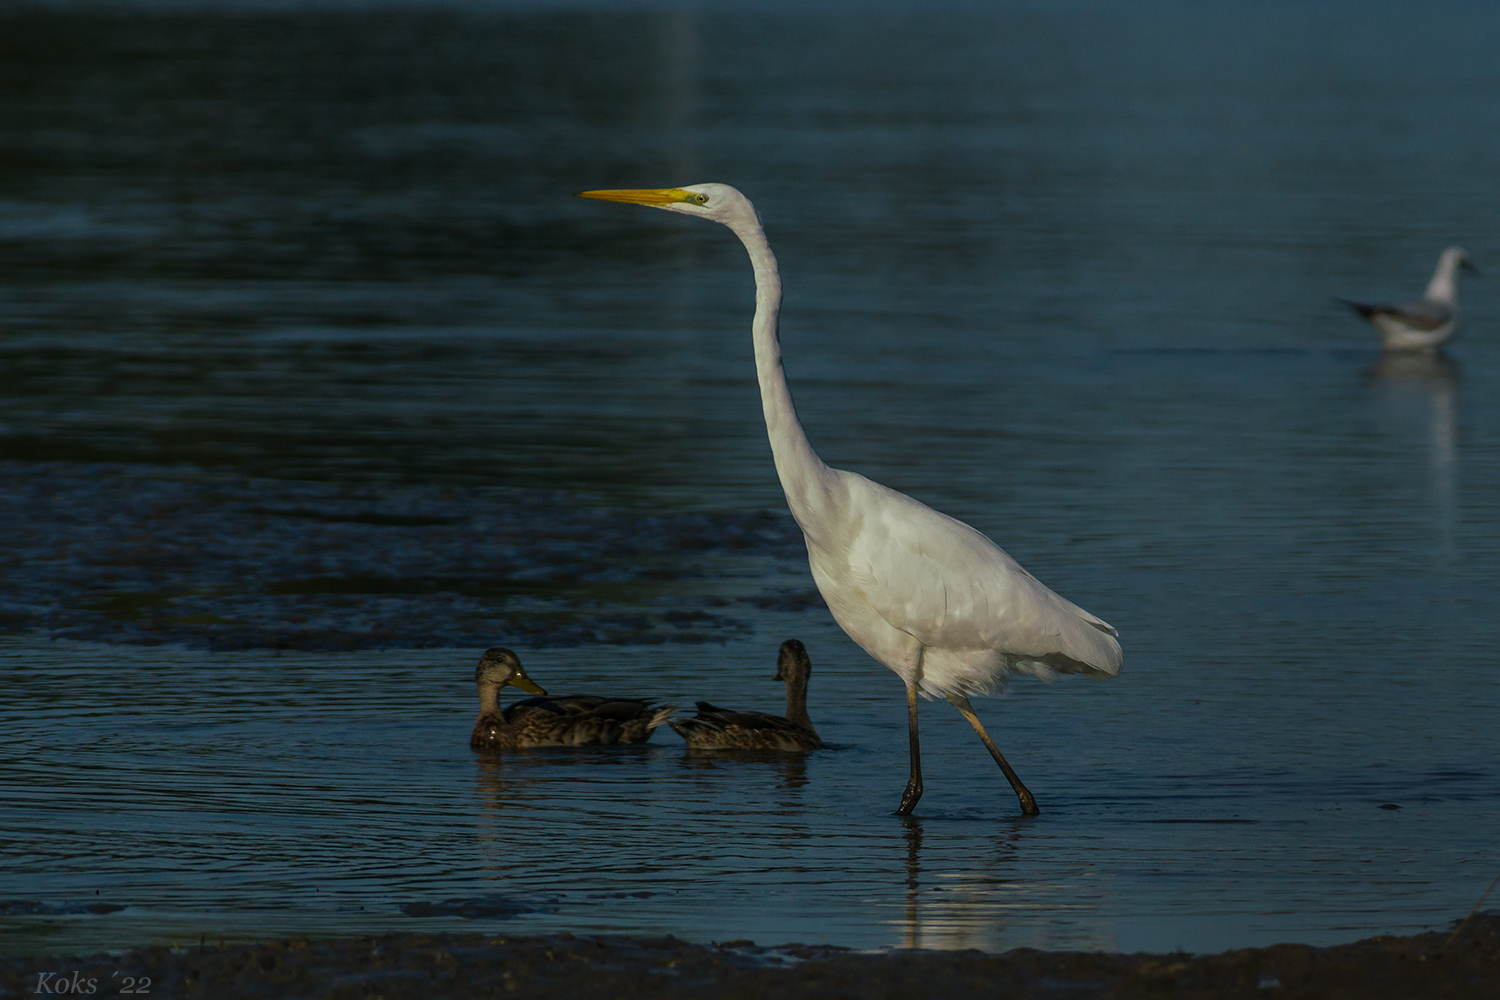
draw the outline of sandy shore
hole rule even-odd
[[[118,956],[98,955],[80,959],[9,959],[0,966],[0,996],[70,995],[229,998],[249,997],[411,1000],[439,997],[649,998],[653,1000],[758,998],[1037,997],[1304,997],[1379,1000],[1390,998],[1491,998],[1500,996],[1500,913],[1490,912],[1471,919],[1450,943],[1448,931],[1404,937],[1377,937],[1329,948],[1288,945],[1230,951],[1215,955],[1058,953],[1021,949],[1005,953],[910,951],[859,953],[836,948],[791,946],[764,949],[744,940],[705,946],[667,938],[399,934],[374,937],[183,949],[149,948]]]

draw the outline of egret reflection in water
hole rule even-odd
[[[1067,886],[1036,878],[1021,861],[1026,850],[1046,850],[1047,839],[1032,837],[1025,822],[1013,821],[976,838],[968,838],[966,847],[976,862],[960,870],[923,860],[928,851],[941,860],[945,853],[926,842],[951,838],[955,831],[935,823],[930,831],[919,816],[902,817],[901,837],[905,853],[904,906],[899,922],[903,948],[1002,950],[1009,937],[1023,929],[1039,911],[1070,911],[1080,923],[1090,924],[1090,901],[1099,890],[1088,885],[1091,873],[1085,868],[1076,869]],[[1100,930],[1097,940],[1108,941],[1108,932]]]

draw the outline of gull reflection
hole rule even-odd
[[[1456,396],[1461,369],[1457,362],[1440,350],[1427,352],[1383,352],[1368,372],[1369,376],[1379,380],[1384,411],[1400,426],[1423,429],[1427,455],[1428,483],[1436,530],[1435,552],[1446,561],[1453,556],[1457,501],[1456,492],[1457,454],[1456,435]]]

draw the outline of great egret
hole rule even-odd
[[[697,713],[694,717],[670,720],[671,728],[679,734],[691,748],[713,750],[754,749],[804,751],[824,746],[813,726],[806,707],[806,696],[811,664],[803,643],[792,638],[781,645],[778,655],[778,669],[773,679],[784,681],[786,689],[786,717],[757,712],[743,712],[723,709],[706,702],[697,702]]]
[[[747,249],[754,271],[757,298],[752,333],[763,411],[777,471],[793,516],[804,534],[812,574],[836,621],[859,646],[903,679],[907,693],[911,774],[897,812],[909,815],[922,794],[917,695],[945,697],[973,727],[1009,781],[1026,815],[1038,815],[1037,804],[974,713],[968,696],[994,692],[1012,672],[1050,679],[1059,672],[1108,677],[1118,674],[1123,658],[1114,627],[1052,592],[979,531],[860,475],[828,467],[813,450],[798,420],[783,369],[777,331],[782,295],[778,267],[752,203],[732,186],[712,183],[667,189],[586,191],[582,197],[644,205],[719,222],[735,233]]]
[[[525,673],[515,652],[498,646],[484,651],[474,674],[481,708],[471,736],[471,747],[478,749],[508,749],[539,746],[572,746],[641,743],[649,740],[655,729],[667,720],[676,706],[658,707],[643,701],[631,699],[611,699],[590,695],[551,697]],[[497,701],[499,689],[508,684],[540,696],[511,704],[501,713]]]
[[[1451,338],[1461,318],[1457,297],[1457,272],[1459,268],[1477,272],[1477,268],[1462,247],[1452,246],[1443,251],[1422,301],[1397,305],[1370,304],[1341,299],[1336,300],[1348,306],[1371,323],[1382,335],[1385,350],[1433,350]]]

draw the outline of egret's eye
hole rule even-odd
[[[707,195],[703,193],[695,193],[692,199],[696,204],[703,205],[707,203],[709,199]]]

